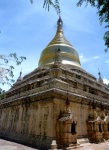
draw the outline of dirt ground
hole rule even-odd
[[[0,150],[34,150],[36,149],[25,146],[24,145],[12,142],[1,139],[0,140]],[[87,144],[82,144],[80,147],[72,149],[72,150],[76,149],[74,150],[109,150],[109,142],[105,141],[107,142],[97,144],[85,143]]]

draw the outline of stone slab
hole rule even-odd
[[[24,145],[13,142],[8,141],[1,139],[0,140],[0,150],[36,150],[36,149],[25,146]]]

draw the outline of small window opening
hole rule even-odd
[[[74,121],[73,122],[71,125],[71,133],[74,134],[76,133],[76,125]]]
[[[108,128],[108,133],[109,131],[109,123],[107,124]]]
[[[100,123],[99,126],[99,132],[102,132],[102,128]]]

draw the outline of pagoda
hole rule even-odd
[[[63,31],[63,22],[60,16],[57,22],[57,29],[56,34],[51,41],[42,52],[40,57],[39,64],[38,68],[37,68],[28,74],[23,77],[21,72],[17,81],[12,87],[0,100],[0,137],[24,144],[34,147],[38,149],[50,149],[52,141],[56,139],[57,147],[62,149],[80,144],[84,142],[99,143],[105,140],[109,140],[109,90],[107,86],[103,83],[100,72],[98,80],[92,75],[83,69],[81,66],[78,53],[70,43],[65,37]]]

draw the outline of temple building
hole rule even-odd
[[[23,77],[21,72],[17,81],[12,87],[0,100],[0,137],[11,140],[28,145],[32,146],[39,149],[50,149],[52,141],[56,140],[58,148],[62,149],[66,147],[70,147],[78,144],[84,141],[93,143],[97,143],[102,142],[109,139],[109,89],[103,82],[100,72],[98,74],[98,79],[83,69],[80,62],[78,53],[65,37],[63,31],[63,20],[59,17],[57,24],[57,29],[56,34],[51,41],[42,52],[40,58],[38,67],[30,73]]]

